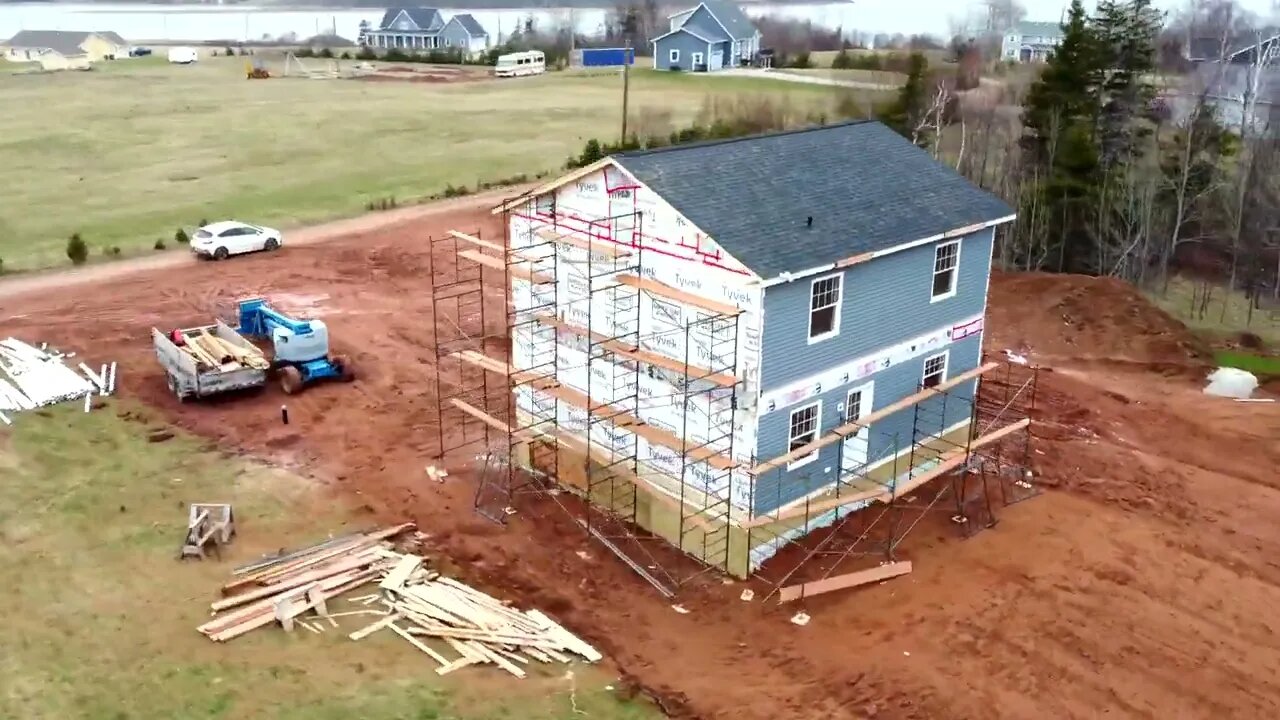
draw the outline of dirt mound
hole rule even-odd
[[[1010,349],[1029,354],[1035,359],[1111,360],[1158,368],[1204,367],[1212,357],[1210,351],[1185,325],[1153,305],[1133,286],[1117,279],[1038,273],[995,273],[991,277],[989,304],[990,349]]]

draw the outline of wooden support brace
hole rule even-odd
[[[775,458],[756,465],[748,471],[757,476],[772,469],[784,466],[798,458],[806,456],[828,445],[835,443],[875,422],[991,371],[1000,366],[998,363],[988,363],[958,376],[931,388],[927,388],[878,410],[863,418],[837,427],[815,441]]]
[[[912,563],[908,561],[900,561],[865,570],[832,577],[817,581],[782,588],[779,592],[779,602],[783,603],[845,588],[855,587],[885,580],[912,572]]]
[[[716,313],[720,315],[735,316],[742,312],[738,307],[722,303],[681,290],[657,281],[639,277],[629,274],[620,274],[612,277],[619,283],[659,296],[663,297]]]
[[[756,517],[739,525],[744,528],[756,527],[796,517],[812,515],[855,503],[867,501],[887,503],[955,469],[964,463],[972,451],[997,441],[1029,426],[1031,419],[1024,419],[971,441],[968,448],[960,448],[941,455],[940,464],[893,488],[886,487],[833,498],[813,503],[799,505],[783,512]]]

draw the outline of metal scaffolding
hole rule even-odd
[[[645,274],[641,214],[638,210],[584,221],[589,230],[562,228],[553,203],[522,236],[513,238],[508,217],[502,243],[458,231],[431,240],[432,295],[440,455],[469,452],[475,465],[475,510],[495,522],[505,523],[527,493],[552,502],[662,594],[669,596],[710,571],[756,576],[771,596],[804,597],[811,583],[834,578],[845,567],[893,561],[904,537],[930,516],[939,516],[965,536],[996,523],[996,507],[1023,500],[1036,492],[1028,467],[1029,425],[1037,388],[1035,368],[991,362],[870,413],[850,400],[841,426],[782,456],[762,462],[739,449],[741,311],[660,283]],[[836,477],[787,472],[792,459],[837,443]],[[910,436],[875,434],[874,422],[910,412]],[[883,450],[871,458],[872,437]]]

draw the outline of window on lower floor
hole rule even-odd
[[[790,412],[788,442],[788,452],[792,452],[816,441],[820,427],[820,419],[821,401],[795,409]],[[814,461],[818,458],[819,452],[815,450],[792,460],[788,465],[789,470],[799,467]]]
[[[698,66],[702,65],[704,60],[704,56],[702,52],[698,52],[692,54],[692,63],[694,66]]]
[[[933,388],[942,384],[946,379],[948,359],[948,352],[944,351],[943,353],[926,358],[923,368],[923,372],[921,384],[924,389]]]
[[[674,63],[678,63],[680,56],[680,51],[677,49],[673,49],[669,51],[669,62]]]
[[[933,271],[931,299],[935,301],[953,297],[956,292],[958,276],[958,260],[960,248],[959,240],[938,245],[935,250],[935,259]]]

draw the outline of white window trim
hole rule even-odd
[[[679,49],[670,49],[669,52],[669,63],[679,63],[680,53]]]
[[[810,289],[806,301],[808,320],[806,325],[807,329],[808,344],[814,344],[838,336],[840,331],[843,299],[843,272],[821,276],[811,280]],[[812,335],[812,324],[814,309],[812,305],[814,288],[818,283],[832,278],[837,279],[837,295],[834,307],[834,316],[832,330],[816,336]]]
[[[788,453],[795,438],[791,435],[792,421],[795,414],[809,408],[816,408],[815,423],[813,439],[807,444],[811,444],[821,438],[822,428],[822,399],[792,408],[788,415],[787,424],[788,431],[787,440]],[[821,449],[817,449],[806,456],[787,463],[787,471],[799,468],[817,461],[821,454]]]
[[[925,357],[922,363],[922,373],[920,383],[920,387],[926,389],[925,380],[927,377],[926,371],[931,360],[934,360],[940,357],[943,361],[942,376],[939,381],[939,385],[947,382],[949,371],[949,348],[939,353]]]
[[[704,64],[704,54],[700,52],[696,52],[692,54],[691,62],[693,66],[701,65]]]
[[[940,243],[934,247],[935,252],[931,267],[930,282],[931,303],[940,302],[955,297],[958,291],[959,279],[960,261],[962,248],[960,239]],[[948,292],[938,295],[933,295],[933,284],[938,274],[936,265],[939,252],[944,248],[952,245],[956,246],[955,265],[951,272],[953,273],[953,281]]]

